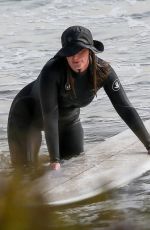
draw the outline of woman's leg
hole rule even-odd
[[[38,155],[42,140],[42,138],[41,131],[35,127],[34,126],[30,126],[29,131],[27,135],[27,161],[30,165],[31,164],[35,165],[37,163],[38,159]]]
[[[10,112],[8,122],[8,140],[10,152],[11,160],[14,167],[19,167],[25,165],[33,164],[37,161],[37,157],[41,143],[41,131],[32,125],[32,111],[30,110],[30,106],[29,106],[31,101],[27,99],[28,100],[22,99],[24,100],[20,100],[16,103],[14,103],[13,107]]]
[[[41,145],[41,141],[42,137],[41,136],[41,132],[32,127],[31,129],[31,127],[28,129],[20,130],[17,128],[15,128],[15,132],[13,132],[11,128],[9,129],[8,136],[8,140],[10,152],[11,160],[14,167],[19,166],[27,165],[36,164],[38,159],[38,153]]]
[[[68,159],[74,156],[76,156],[83,152],[84,152],[84,136],[83,129],[81,125],[80,121],[78,122],[73,124],[69,126],[65,127],[61,130],[60,131],[59,143],[60,151],[60,158],[63,159]]]

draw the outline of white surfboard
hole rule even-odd
[[[44,197],[47,204],[54,205],[61,205],[75,202],[90,198],[110,189],[117,188],[125,185],[134,179],[142,175],[146,171],[150,170],[150,155],[148,155],[145,148],[134,134],[129,129],[121,133],[102,142],[95,147],[89,151],[84,155],[74,158],[65,162],[62,166],[60,170],[55,171],[48,169],[44,175],[39,179],[38,178],[35,182],[34,188],[39,189]],[[150,120],[144,123],[149,132],[150,130]]]

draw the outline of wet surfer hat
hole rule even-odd
[[[84,48],[87,48],[91,50],[96,53],[103,52],[104,50],[104,46],[102,42],[95,40],[94,41],[91,32],[87,28],[80,26],[72,26],[68,28],[62,33],[61,39],[62,47],[58,52],[56,55],[56,56],[67,57],[74,55]]]

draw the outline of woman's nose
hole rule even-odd
[[[78,61],[79,60],[79,56],[80,55],[76,54],[72,56],[72,60],[74,61]]]

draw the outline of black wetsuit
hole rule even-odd
[[[83,107],[89,104],[93,99],[95,95],[92,85],[89,79],[90,77],[90,69],[81,75],[77,74],[72,71],[72,75],[74,79],[75,94],[70,88],[67,81],[67,75],[66,60],[62,58],[54,58],[47,62],[47,63],[42,70],[38,78],[22,89],[15,98],[12,104],[9,115],[8,124],[8,139],[11,157],[13,163],[25,164],[28,162],[34,162],[37,158],[37,154],[41,144],[41,130],[44,130],[47,145],[50,156],[50,162],[59,162],[61,158],[75,154],[79,154],[84,151],[83,146],[83,130],[79,119],[80,107]],[[124,121],[137,136],[148,150],[150,147],[150,137],[134,107],[130,103],[124,91],[114,70],[111,68],[108,76],[104,83],[104,89],[111,101],[115,109]]]

